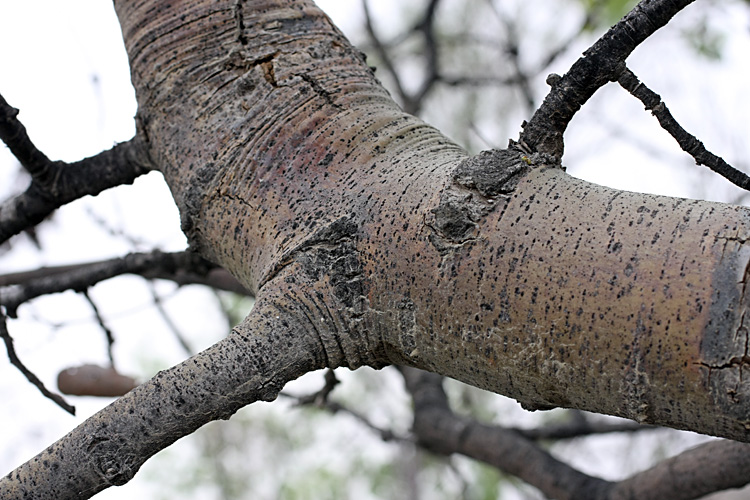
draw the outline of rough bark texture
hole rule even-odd
[[[140,104],[139,118],[151,144],[150,154],[165,175],[182,212],[184,228],[196,249],[235,273],[253,291],[285,275],[289,289],[307,305],[306,319],[321,337],[333,337],[344,357],[331,365],[361,366],[397,362],[425,368],[516,398],[529,408],[576,407],[745,440],[747,404],[742,378],[747,337],[744,319],[747,213],[740,208],[615,191],[572,179],[542,156],[527,158],[511,151],[492,152],[467,160],[464,153],[429,127],[397,109],[379,85],[359,53],[350,47],[324,14],[307,3],[124,2],[118,5]]]
[[[284,383],[314,368],[397,363],[419,367],[518,399],[526,408],[574,407],[747,441],[750,388],[742,375],[747,362],[746,285],[749,259],[747,210],[731,206],[615,191],[569,177],[550,157],[495,150],[472,158],[435,130],[397,109],[361,57],[312,3],[284,1],[116,1],[139,103],[138,122],[152,162],[163,172],[181,212],[183,228],[196,251],[233,272],[248,289],[258,294],[259,304],[243,325],[214,347],[142,386],[0,481],[1,498],[77,498],[128,480],[147,457],[211,419],[226,418],[239,407],[259,399],[272,399]]]
[[[158,451],[210,421],[229,418],[235,411],[252,402],[274,400],[282,387],[289,381],[309,371],[324,367],[325,358],[316,339],[308,331],[281,318],[282,310],[272,303],[259,301],[252,317],[234,329],[228,337],[200,354],[168,370],[164,371],[111,404],[35,457],[0,480],[0,499],[15,499],[54,500],[89,498],[107,487],[124,484],[132,478],[144,462]],[[272,292],[268,296],[274,301],[280,297]]]

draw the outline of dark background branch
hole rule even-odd
[[[106,189],[131,183],[139,176],[154,169],[140,135],[96,155],[70,164],[59,161],[52,161],[34,146],[24,127],[17,119],[18,110],[12,107],[0,96],[0,138],[8,147],[31,176],[31,183],[23,193],[0,204],[0,243],[7,241],[10,237],[37,224],[59,207],[87,195],[95,195]]]
[[[136,253],[120,258],[86,264],[18,273],[0,277],[0,285],[13,285],[0,289],[0,303],[6,308],[8,316],[15,317],[18,306],[32,299],[44,295],[62,292],[66,290],[82,291],[101,281],[124,274],[135,274],[150,279],[168,279],[180,284],[206,284],[216,288],[239,292],[250,295],[231,275],[192,252],[166,253],[156,251],[148,253]]]

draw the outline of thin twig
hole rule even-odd
[[[414,440],[408,437],[400,436],[391,430],[381,428],[374,424],[365,416],[339,403],[329,400],[329,396],[335,387],[339,382],[333,370],[329,369],[326,373],[324,386],[318,391],[312,394],[301,396],[296,396],[282,391],[279,395],[291,399],[295,400],[298,406],[314,406],[332,413],[343,413],[348,414],[374,432],[385,442],[394,441],[414,444]]]
[[[154,305],[165,323],[174,336],[177,341],[188,356],[193,356],[195,352],[185,337],[171,318],[163,305],[162,299],[157,292],[153,283],[149,281],[149,288],[151,292],[154,304]]]
[[[618,79],[618,83],[626,90],[643,103],[646,109],[652,112],[662,126],[678,143],[682,150],[690,154],[698,165],[703,165],[720,175],[735,185],[746,190],[750,190],[750,177],[730,165],[726,161],[707,150],[701,141],[686,131],[675,119],[659,95],[651,90],[637,78],[635,74],[626,67]]]
[[[40,379],[23,364],[18,357],[14,347],[13,340],[8,331],[6,317],[4,313],[0,309],[0,336],[4,341],[9,359],[12,365],[16,367],[27,379],[31,384],[38,388],[41,393],[71,414],[75,416],[75,407],[67,403],[63,397],[56,393],[49,391],[44,385]]]
[[[106,324],[97,306],[88,293],[88,289],[85,289],[81,292],[84,297],[92,309],[100,327],[104,331],[107,341],[107,350],[111,368],[115,367],[114,363],[113,352],[114,336],[110,328]]]
[[[401,82],[401,79],[389,54],[376,32],[372,18],[370,13],[368,0],[362,0],[363,11],[365,18],[365,27],[374,49],[381,62],[393,81],[397,95],[405,107],[409,107],[411,96],[406,91]]]

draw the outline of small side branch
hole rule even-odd
[[[96,304],[90,296],[87,289],[83,289],[82,294],[92,309],[99,325],[105,334],[107,342],[107,352],[110,363],[110,367],[114,368],[113,346],[115,341],[113,332],[107,325]]]
[[[0,337],[3,339],[10,362],[24,375],[31,384],[38,388],[43,395],[54,402],[70,414],[75,415],[75,407],[67,403],[62,396],[47,389],[39,378],[32,372],[28,369],[18,357],[15,351],[13,340],[8,331],[6,317],[0,309]]]
[[[392,430],[379,427],[372,422],[364,415],[352,409],[337,402],[330,400],[329,396],[337,384],[341,382],[336,378],[334,370],[328,369],[325,375],[325,384],[320,390],[315,393],[301,396],[296,396],[283,392],[279,395],[285,397],[295,400],[297,406],[313,406],[327,411],[332,414],[343,413],[347,414],[375,433],[385,442],[389,442],[394,441],[404,443],[413,443],[410,439],[404,436],[400,436]]]
[[[624,62],[633,50],[656,31],[668,23],[673,16],[690,4],[694,0],[643,0],[619,22],[606,33],[574,63],[570,70],[563,76],[548,80],[552,88],[542,104],[524,127],[519,140],[520,144],[532,152],[548,153],[560,158],[564,152],[563,134],[572,118],[596,91],[608,82],[617,80],[624,69]]]
[[[682,128],[682,127],[675,119],[659,95],[644,85],[630,69],[626,68],[618,79],[618,83],[626,90],[643,103],[646,109],[652,112],[662,127],[677,141],[681,148],[695,159],[696,164],[703,165],[709,168],[742,189],[750,190],[750,177],[731,166],[721,158],[706,150],[702,142]]]
[[[0,94],[0,138],[29,173],[32,180],[25,192],[0,204],[0,243],[7,241],[12,236],[37,224],[56,209],[70,202],[88,195],[95,195],[109,188],[133,182],[135,178],[153,169],[144,141],[138,135],[129,141],[115,146],[111,149],[74,163],[52,161],[34,146],[24,127],[17,118],[18,110],[9,105]]]
[[[422,18],[414,27],[414,31],[422,34],[424,41],[424,48],[426,63],[426,74],[418,89],[412,93],[408,92],[402,83],[402,79],[397,70],[393,60],[386,47],[376,33],[369,7],[368,0],[361,0],[365,17],[365,27],[373,45],[374,50],[381,61],[385,69],[393,80],[396,92],[406,113],[417,115],[420,111],[427,95],[433,88],[436,83],[442,80],[439,69],[439,53],[435,30],[435,15],[441,0],[430,0]]]

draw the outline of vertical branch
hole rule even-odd
[[[85,289],[81,292],[84,297],[92,309],[99,325],[105,333],[107,344],[107,352],[111,367],[114,368],[113,348],[114,338],[112,331],[106,324],[97,306],[90,296],[87,289]]]

